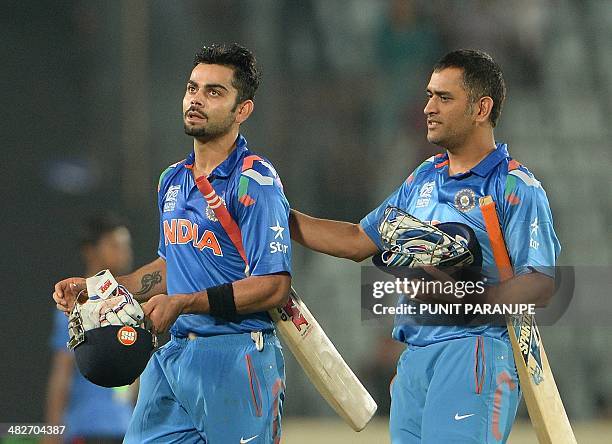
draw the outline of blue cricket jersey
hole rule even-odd
[[[554,266],[560,250],[560,245],[553,228],[552,217],[545,191],[538,180],[521,164],[509,156],[506,144],[496,144],[496,149],[471,170],[450,177],[448,173],[448,154],[439,154],[428,159],[415,169],[405,182],[378,207],[361,220],[361,227],[382,251],[378,226],[385,210],[389,205],[398,207],[419,219],[428,223],[447,222],[461,222],[473,228],[482,249],[484,277],[492,284],[499,281],[489,240],[478,203],[480,197],[491,195],[495,201],[499,220],[515,274],[519,275],[535,270],[554,277]],[[485,335],[500,338],[508,336],[506,328],[486,325],[472,327],[456,326],[419,326],[407,315],[397,315],[392,336],[399,341],[421,346],[446,340],[476,335]],[[407,303],[408,299],[400,297],[399,303]]]
[[[192,172],[195,156],[193,151],[186,159],[168,167],[160,177],[158,196],[160,216],[160,239],[158,253],[167,263],[167,294],[191,293],[245,278],[245,263],[197,187]],[[286,272],[291,274],[291,247],[288,226],[289,205],[284,195],[280,178],[269,161],[251,152],[244,137],[239,135],[236,141],[236,147],[225,160],[209,174],[208,179],[219,197],[223,199],[230,214],[240,229],[249,266],[250,275],[255,276]],[[237,322],[229,322],[203,314],[186,314],[179,316],[170,332],[177,337],[184,337],[190,332],[203,336],[248,332],[273,329],[273,323],[266,312],[238,316]]]
[[[133,409],[129,394],[128,387],[114,388],[106,388],[95,385],[84,378],[75,365],[72,377],[69,397],[63,419],[66,429],[64,438],[67,443],[74,437],[113,437],[122,438],[126,431]],[[68,328],[68,319],[63,312],[54,310],[53,332],[51,339],[51,347],[56,352],[72,353],[66,346],[69,339]]]

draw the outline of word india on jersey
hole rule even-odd
[[[535,315],[535,304],[527,304],[523,303],[515,304],[491,304],[487,303],[473,304],[467,303],[463,304],[459,303],[439,304],[428,304],[424,303],[419,305],[409,304],[400,304],[392,306],[386,306],[382,304],[375,304],[372,308],[372,312],[376,315],[478,315]]]
[[[436,294],[453,295],[460,299],[468,295],[482,295],[485,291],[485,283],[482,281],[449,281],[445,282],[437,281],[427,281],[422,278],[420,279],[396,278],[395,281],[375,281],[372,285],[372,296],[378,300],[388,294],[402,294],[414,298],[419,294]]]

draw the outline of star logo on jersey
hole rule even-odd
[[[285,229],[284,227],[280,226],[279,222],[277,220],[276,222],[276,226],[274,226],[268,227],[275,233],[274,238],[275,239],[276,239],[280,237],[281,240],[285,239],[283,237],[283,233]]]
[[[536,216],[530,225],[530,235],[533,236],[537,236],[539,228],[538,217]]]

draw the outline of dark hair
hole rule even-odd
[[[485,96],[491,97],[493,101],[493,106],[490,116],[491,126],[495,127],[501,113],[506,94],[506,87],[501,68],[493,59],[490,55],[482,51],[476,50],[461,49],[449,53],[439,60],[434,67],[434,71],[440,71],[447,68],[461,68],[463,71],[463,82],[469,98],[472,103]]]
[[[202,47],[195,55],[193,67],[199,64],[216,64],[230,67],[234,69],[234,74],[232,84],[238,91],[237,103],[247,100],[252,100],[259,85],[261,76],[256,66],[256,60],[253,54],[246,48],[236,43],[228,44],[214,44]]]
[[[106,213],[108,214],[95,215],[88,218],[81,224],[79,235],[79,243],[80,247],[91,246],[97,244],[100,239],[107,234],[112,232],[122,227],[126,227],[126,224],[115,215],[111,213]]]

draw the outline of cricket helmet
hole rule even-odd
[[[67,345],[69,349],[73,350],[78,369],[84,377],[94,384],[105,387],[118,387],[132,384],[140,375],[146,366],[152,351],[157,346],[157,338],[148,330],[139,326],[119,325],[109,325],[88,330],[84,330],[82,319],[78,308],[79,304],[75,302],[75,307],[69,317],[69,341]]]
[[[457,271],[462,269],[467,275],[462,277],[473,281],[480,272],[472,273],[482,267],[482,252],[474,230],[466,224],[455,222],[449,222],[432,225],[423,222],[397,207],[389,206],[385,211],[378,228],[384,250],[373,257],[373,263],[379,267],[383,267],[384,271],[394,274],[400,273],[401,277],[416,278],[430,276],[418,268],[425,266],[432,266],[444,271],[448,271],[457,279]],[[394,271],[393,267],[400,267]]]

